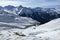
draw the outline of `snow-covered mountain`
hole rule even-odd
[[[40,22],[42,24],[48,22],[53,19],[58,18],[60,18],[60,13],[59,9],[53,8],[42,8],[38,7],[34,8],[29,8],[21,6],[16,7],[9,5],[8,6],[2,7],[0,7],[1,11],[0,9],[0,14],[6,14],[13,15],[17,16],[15,15],[25,17],[29,17]]]
[[[1,28],[5,29],[6,28],[27,28],[31,26],[39,25],[41,23],[29,17],[23,17],[19,16],[19,13],[21,13],[23,8],[20,8],[20,10],[18,10],[18,7],[10,6],[11,5],[7,6],[3,7],[4,8],[0,10],[0,22],[1,26],[0,24]],[[21,7],[21,6],[20,5],[20,7]]]
[[[9,5],[8,6],[2,7],[0,5],[0,40],[60,40],[59,36],[60,38],[60,9],[52,8],[42,8],[38,7],[34,8],[29,8],[21,6],[16,7]],[[53,21],[53,19],[54,19],[54,20]]]

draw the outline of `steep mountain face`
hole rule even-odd
[[[41,24],[45,23],[53,19],[58,18],[59,18],[59,16],[58,12],[54,11],[55,10],[57,9],[53,9],[45,8],[47,9],[41,8],[37,7],[39,8],[32,8],[34,9],[28,8],[24,8],[21,14],[19,14],[20,16],[29,17],[30,17],[40,22],[41,22]],[[60,12],[59,11],[59,13],[60,13]]]
[[[14,10],[15,7],[10,5],[6,6],[5,5],[4,9],[11,10],[11,11]]]
[[[41,7],[33,8],[28,8],[21,6],[16,7],[10,5],[3,7],[0,7],[0,9],[3,9],[1,10],[0,10],[0,14],[7,14],[12,15],[10,14],[17,16],[15,15],[25,17],[29,17],[40,22],[42,24],[46,23],[47,22],[48,22],[53,19],[60,18],[60,11],[58,9],[52,8],[39,8]]]
[[[0,10],[2,10],[4,8],[0,6]]]

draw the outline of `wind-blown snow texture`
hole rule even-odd
[[[9,5],[10,6],[1,7],[0,5],[0,40],[60,40],[60,9],[50,8],[41,8],[39,7],[35,8],[31,8],[21,7],[23,6],[16,7]],[[53,19],[54,19],[54,20],[53,21]]]

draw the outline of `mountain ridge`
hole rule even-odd
[[[53,19],[60,18],[60,9],[59,10],[55,8],[41,8],[41,7],[36,7],[36,8],[27,8],[27,7],[24,7],[20,5],[21,6],[15,7],[11,5],[5,6],[5,7],[0,7],[0,14],[3,14],[3,13],[6,14],[7,13],[7,14],[12,14],[12,15],[22,16],[22,17],[29,17],[42,23],[41,24],[43,24],[50,21],[50,20],[53,20]],[[23,9],[21,10],[21,9]],[[21,12],[20,12],[21,11]]]

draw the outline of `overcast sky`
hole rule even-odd
[[[9,5],[17,6],[22,5],[28,7],[56,7],[60,6],[60,0],[0,0],[0,6],[4,6]]]

